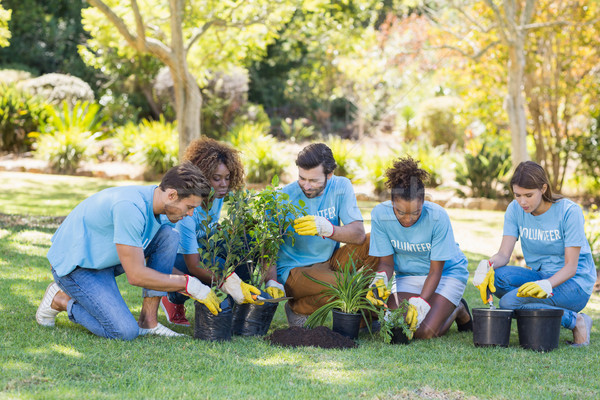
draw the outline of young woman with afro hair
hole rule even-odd
[[[387,303],[391,309],[397,308],[402,300],[407,300],[410,304],[406,319],[414,333],[415,338],[426,339],[444,335],[455,320],[460,331],[472,330],[471,316],[466,303],[462,298],[468,278],[467,260],[455,241],[450,220],[446,212],[441,206],[425,200],[425,182],[430,175],[418,166],[418,162],[408,156],[396,160],[386,172],[387,180],[386,184],[391,191],[391,200],[381,203],[374,208],[371,215],[372,219],[369,254],[380,258],[374,284],[382,288],[387,285],[388,280],[394,278],[391,291],[393,295],[389,296]],[[383,289],[381,298],[386,298],[390,293]]]

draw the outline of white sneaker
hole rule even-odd
[[[156,327],[147,329],[145,328],[139,328],[139,336],[152,335],[170,337],[187,336],[176,332],[170,329],[159,323],[158,322]]]
[[[36,313],[36,320],[39,325],[47,327],[51,327],[55,326],[55,319],[57,315],[60,311],[52,309],[51,306],[53,300],[60,288],[55,282],[51,282],[48,286]]]
[[[285,306],[285,310],[288,323],[289,327],[303,327],[306,322],[308,318],[308,315],[300,314],[296,313],[292,311],[289,305],[289,302],[286,302]]]

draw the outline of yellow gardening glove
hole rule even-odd
[[[410,304],[405,318],[405,319],[408,325],[409,325],[409,329],[413,332],[416,331],[417,323],[417,317],[418,313],[415,306],[411,305]]]
[[[409,327],[413,332],[417,330],[420,326],[423,321],[426,317],[431,308],[431,307],[427,301],[421,297],[411,297],[409,300],[409,308],[407,313],[406,320],[409,325]]]
[[[222,290],[231,296],[237,304],[250,303],[258,305],[264,304],[265,303],[255,298],[262,293],[259,289],[242,281],[236,273],[232,273],[225,281],[222,286]]]
[[[272,280],[267,281],[265,291],[274,299],[285,297],[285,293],[284,286],[280,284],[280,283],[276,281],[271,279]]]
[[[391,293],[387,287],[388,281],[387,274],[382,271],[377,273],[370,286],[372,289],[367,293],[366,298],[371,303],[376,306],[383,307],[387,307],[386,301]]]
[[[539,280],[526,283],[520,286],[517,293],[517,297],[532,297],[540,299],[548,298],[553,296],[552,287],[551,283],[547,280]]]
[[[484,304],[488,304],[488,289],[491,293],[495,293],[496,289],[494,284],[495,274],[493,264],[486,260],[482,260],[479,264],[476,270],[474,275],[473,282],[474,286],[478,288],[480,292],[480,295]]]
[[[329,237],[333,235],[334,230],[333,226],[329,220],[320,216],[308,215],[303,217],[295,219],[293,224],[294,229],[299,235],[308,236],[318,236]]]
[[[209,287],[205,285],[196,278],[188,275],[185,275],[187,281],[186,284],[186,290],[182,293],[188,296],[205,305],[209,310],[212,314],[217,315],[221,311],[219,298],[216,295]]]

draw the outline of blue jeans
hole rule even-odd
[[[52,273],[55,280],[62,290],[71,297],[67,307],[67,312],[70,320],[83,326],[96,335],[113,339],[131,340],[138,336],[138,325],[123,298],[118,288],[115,277],[125,272],[120,263],[119,265],[97,270],[78,267],[66,276],[58,277],[52,268]],[[165,225],[161,227],[150,243],[144,251],[144,256],[148,258],[147,267],[168,275],[172,272],[180,235],[170,227]],[[165,292],[143,289],[144,297],[162,296]]]
[[[540,299],[532,297],[517,297],[518,288],[525,283],[533,281],[547,279],[553,275],[515,266],[504,266],[495,270],[495,278],[496,294],[500,299],[500,308],[513,310],[518,309],[534,309],[549,308],[560,309],[564,311],[561,324],[564,327],[571,330],[575,327],[577,315],[586,305],[590,297],[590,294],[585,293],[577,283],[570,279],[553,289],[554,296],[546,299]]]

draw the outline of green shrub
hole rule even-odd
[[[374,185],[374,192],[376,195],[380,195],[387,191],[386,184],[387,179],[385,175],[386,170],[392,166],[393,161],[396,157],[393,155],[376,155],[378,156],[365,158],[364,164],[367,171],[367,179]]]
[[[100,106],[96,103],[81,102],[77,101],[71,108],[66,101],[62,103],[62,109],[58,109],[50,105],[46,105],[46,112],[49,118],[41,127],[40,132],[34,133],[30,136],[38,137],[35,153],[36,157],[47,160],[52,170],[56,172],[70,174],[75,172],[80,162],[91,155],[95,151],[93,144],[102,134],[101,130],[104,119],[100,113]]]
[[[597,191],[600,187],[600,114],[593,119],[593,122],[589,134],[576,137],[573,141],[574,142],[575,152],[578,156],[579,160],[579,164],[576,170],[581,174],[583,174],[593,179],[595,183],[590,189]]]
[[[259,139],[267,134],[269,129],[269,124],[262,122],[254,123],[250,122],[235,126],[228,134],[226,140],[232,144],[235,147],[242,150],[245,145]]]
[[[585,221],[585,232],[591,248],[594,261],[597,270],[600,270],[600,213],[597,205],[593,204],[590,209],[591,210],[584,211]]]
[[[250,183],[266,183],[271,181],[275,175],[281,176],[287,165],[285,158],[281,156],[281,147],[278,141],[272,136],[266,133],[269,129],[269,125],[263,122],[261,123],[248,123],[237,126],[232,129],[227,136],[227,140],[236,148],[242,151],[242,158],[246,172],[247,181]]]
[[[137,163],[146,165],[147,178],[151,179],[156,175],[162,174],[178,163],[178,151],[179,147],[178,134],[176,123],[166,122],[163,116],[157,121],[142,120],[139,125],[128,124],[118,129],[115,137],[125,159],[129,159]]]
[[[445,146],[433,146],[424,140],[419,142],[415,142],[404,146],[404,152],[419,162],[419,167],[427,171],[430,175],[428,182],[426,182],[426,186],[434,188],[442,184],[442,172],[447,164],[445,154]]]
[[[494,199],[499,197],[503,197],[508,195],[507,183],[503,181],[511,168],[510,148],[507,143],[498,138],[487,136],[482,136],[468,143],[463,162],[457,162],[455,170],[457,183],[469,187],[473,197],[482,197]],[[457,192],[461,197],[466,197],[465,193],[457,188]]]
[[[247,181],[250,183],[261,183],[270,182],[274,176],[281,176],[287,165],[285,158],[281,156],[281,147],[275,138],[269,135],[264,135],[251,142],[247,143],[242,147],[243,159],[246,171]]]
[[[354,183],[359,183],[363,180],[361,175],[362,173],[361,164],[362,152],[359,144],[358,143],[343,139],[338,136],[329,135],[326,141],[326,143],[332,151],[335,160],[338,166],[335,171],[335,175],[347,177]]]
[[[19,153],[30,150],[34,138],[28,135],[29,133],[39,131],[40,125],[44,123],[47,117],[46,110],[41,99],[14,87],[14,85],[0,85],[0,150]]]
[[[281,132],[284,138],[293,142],[299,142],[307,140],[315,136],[314,127],[312,126],[306,126],[302,120],[303,119],[296,119],[289,122],[285,120],[281,120]]]
[[[448,96],[438,96],[425,101],[421,104],[418,117],[419,129],[430,138],[431,142],[434,146],[445,145],[451,147],[456,141],[460,146],[462,143],[462,138],[459,134],[459,128],[455,118],[459,102],[459,98]]]

